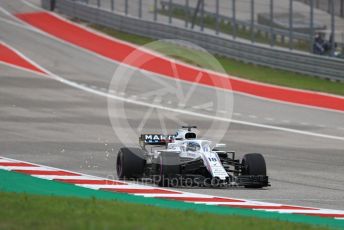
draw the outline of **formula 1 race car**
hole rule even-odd
[[[260,188],[270,186],[266,172],[266,164],[263,156],[258,153],[253,153],[245,154],[241,160],[235,158],[235,152],[231,151],[221,150],[224,146],[223,144],[214,144],[208,140],[197,139],[197,134],[191,130],[198,128],[194,126],[184,126],[174,135],[148,134],[142,134],[139,140],[141,148],[130,148],[124,147],[119,150],[116,165],[117,174],[120,179],[131,179],[148,180],[163,187],[198,186],[243,186],[247,188]]]

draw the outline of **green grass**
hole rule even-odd
[[[249,217],[229,216],[202,213],[198,213],[191,211],[182,211],[149,206],[145,205],[131,204],[122,202],[98,200],[94,198],[87,199],[71,197],[57,197],[51,196],[31,195],[23,193],[10,193],[0,192],[0,229],[22,229],[28,230],[33,229],[37,230],[42,229],[117,229],[146,229],[148,230],[155,229],[240,229],[326,229],[309,225],[269,220],[258,219]]]
[[[230,75],[259,82],[267,83],[276,85],[321,92],[340,95],[344,95],[344,83],[336,82],[331,81],[297,73],[270,68],[246,63],[229,58],[217,55],[215,57],[223,67],[226,72]],[[155,40],[147,37],[131,34],[98,25],[88,25],[97,30],[119,39],[127,41],[135,44],[142,45],[155,41]],[[157,50],[157,51],[172,57],[191,64],[198,65],[198,67],[200,62],[204,68],[208,67],[207,66],[206,60],[198,60],[194,61],[184,57],[187,55],[193,57],[197,57],[197,55],[190,55],[191,53],[197,54],[198,51],[189,49],[176,45],[168,44],[172,48],[168,51],[164,50]]]
[[[183,216],[192,213],[198,218],[217,216],[225,220],[240,219],[245,222],[251,220],[254,224],[258,224],[265,220],[264,226],[270,224],[270,221],[278,223],[282,225],[286,223],[292,223],[306,225],[339,228],[344,228],[344,222],[330,218],[325,218],[292,214],[284,214],[272,212],[259,211],[247,209],[224,207],[212,205],[206,205],[189,203],[177,201],[144,197],[121,193],[110,192],[98,190],[89,189],[69,184],[37,178],[24,174],[0,170],[0,204],[3,209],[0,209],[0,229],[2,229],[1,223],[5,223],[5,216],[8,224],[14,219],[13,215],[18,215],[19,221],[15,221],[18,223],[24,219],[30,220],[31,216],[26,213],[31,211],[34,204],[25,204],[30,211],[24,210],[21,206],[27,201],[32,201],[32,195],[38,195],[43,198],[48,198],[65,197],[65,198],[90,200],[95,201],[95,199],[102,201],[111,202],[112,209],[120,209],[116,211],[124,212],[128,217],[121,220],[123,221],[132,218],[131,214],[141,213],[146,210],[142,207],[150,207],[154,217],[158,216],[162,216],[159,210],[170,210],[166,216],[173,218],[174,213]],[[50,213],[45,208],[49,206],[53,207],[55,203],[50,201],[43,202],[43,211],[39,209],[40,215],[39,221],[42,221],[44,225],[51,217],[43,215]],[[7,194],[19,194],[13,200],[17,200],[18,204],[11,204],[5,203]],[[75,204],[68,202],[72,208],[73,212],[81,212],[85,210],[85,205],[80,209],[76,207],[79,203]],[[54,217],[59,217],[61,221],[70,217],[61,217],[53,212]],[[58,209],[59,212],[65,212],[69,215],[63,208],[59,207],[52,210]],[[134,211],[127,210],[126,206],[133,207]],[[31,194],[31,195],[25,195],[23,199],[19,198],[24,194]],[[32,217],[33,221],[37,222],[37,218]],[[11,214],[1,214],[8,211]],[[73,218],[77,221],[79,217]],[[26,212],[20,214],[22,210]],[[59,205],[63,202],[57,202]]]

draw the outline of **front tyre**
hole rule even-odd
[[[243,168],[242,171],[242,175],[266,176],[266,163],[264,157],[259,153],[248,153],[250,154],[245,154],[242,160],[242,164]],[[261,188],[264,186],[258,185],[249,185],[244,187],[248,188]]]

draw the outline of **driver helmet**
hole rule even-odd
[[[194,152],[199,151],[201,147],[200,147],[199,143],[195,142],[189,142],[187,148],[189,151],[193,151]]]

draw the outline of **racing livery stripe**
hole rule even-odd
[[[59,169],[31,163],[0,157],[0,169],[28,174],[35,177],[48,180],[53,180],[57,182],[72,184],[90,189],[130,194],[145,197],[150,197],[191,203],[213,205],[225,207],[239,208],[262,211],[263,212],[288,213],[300,215],[314,216],[326,218],[332,218],[339,221],[344,219],[344,211],[340,210],[321,209],[319,208],[295,206],[264,202],[226,197],[222,197],[193,193],[185,192],[155,187],[146,185],[107,179]],[[36,170],[26,170],[29,168],[36,168]]]
[[[167,77],[182,80],[207,86],[219,88],[256,96],[295,104],[342,111],[344,111],[344,98],[342,97],[321,93],[264,84],[246,80],[205,70],[199,69],[186,64],[180,63],[139,48],[138,46],[105,36],[85,28],[81,26],[61,18],[51,13],[45,12],[36,12],[32,13],[24,13],[15,15],[20,19],[33,26],[63,41],[91,52],[116,62],[119,62]],[[133,63],[125,60],[134,50],[138,56],[150,61],[141,65],[141,60]],[[176,71],[179,76],[174,76]]]

